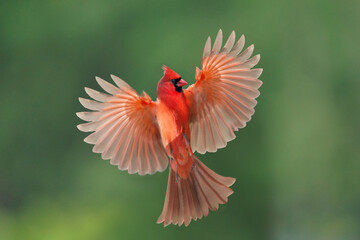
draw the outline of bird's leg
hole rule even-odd
[[[194,169],[196,169],[196,165],[194,160],[191,167],[191,171]]]
[[[191,158],[193,154],[191,148],[190,142],[190,138],[184,133],[183,132],[183,136],[185,143],[185,145],[188,150],[189,154],[190,152],[190,156]]]
[[[179,180],[179,176],[176,172],[175,179],[175,183],[178,184]]]
[[[178,164],[175,162],[174,162],[174,158],[172,157],[170,157],[170,162],[171,166],[174,164],[175,164],[175,169],[176,170],[172,169],[175,173],[175,182],[177,185],[179,177],[178,172]]]
[[[194,155],[191,149],[190,140],[188,136],[184,133],[183,132],[183,137],[185,141],[185,144],[188,150],[189,154],[189,155],[193,160]],[[193,161],[191,169],[191,171],[196,167],[195,162],[196,161]]]
[[[175,182],[177,185],[179,176],[178,173],[178,164],[176,164],[176,168],[175,177]]]

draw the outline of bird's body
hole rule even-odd
[[[183,91],[176,91],[172,83],[168,81],[172,79],[182,78],[171,70],[166,67],[163,68],[168,72],[159,82],[157,92],[158,98],[157,117],[162,143],[170,160],[172,170],[182,178],[185,179],[187,178],[193,163],[192,156],[193,154],[191,150],[190,143],[189,111]]]
[[[91,89],[85,88],[86,92],[95,100],[80,99],[81,103],[87,108],[95,111],[77,113],[80,118],[89,122],[77,126],[82,131],[94,132],[84,140],[89,143],[94,144],[94,152],[101,153],[104,159],[110,159],[110,163],[117,165],[122,170],[126,170],[130,173],[149,174],[166,169],[169,157],[170,161],[168,184],[163,211],[159,218],[157,223],[164,222],[165,226],[171,223],[181,225],[188,225],[192,219],[196,220],[208,215],[209,209],[214,210],[218,209],[218,205],[226,203],[228,198],[233,192],[229,187],[235,182],[234,178],[220,176],[208,168],[193,154],[194,150],[203,153],[224,147],[226,142],[235,138],[234,131],[245,126],[254,112],[253,108],[257,104],[255,99],[259,94],[258,89],[262,83],[259,79],[262,69],[251,69],[259,60],[259,54],[249,60],[254,46],[251,46],[239,55],[244,45],[243,35],[234,46],[235,35],[233,31],[220,53],[222,38],[222,33],[220,30],[211,51],[209,38],[205,46],[201,71],[197,68],[195,77],[197,82],[186,89],[181,88],[187,83],[175,72],[164,65],[164,76],[160,79],[157,89],[157,101],[153,102],[145,92],[140,96],[129,85],[119,78],[111,75],[118,88],[97,77],[98,84],[109,94],[101,93]]]

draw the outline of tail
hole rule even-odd
[[[196,220],[208,215],[209,209],[213,211],[217,210],[220,204],[225,204],[228,200],[228,196],[234,192],[229,187],[235,182],[235,178],[220,176],[204,165],[198,158],[194,156],[194,161],[195,165],[191,171],[187,179],[176,178],[175,172],[170,168],[166,195],[163,210],[156,223],[160,223],[164,222],[164,226],[171,224],[182,226],[183,222],[187,227],[192,219]]]

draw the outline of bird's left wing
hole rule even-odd
[[[225,146],[227,142],[235,138],[234,131],[244,127],[254,113],[254,108],[257,102],[255,99],[260,95],[258,89],[263,83],[258,79],[262,72],[262,69],[251,69],[259,62],[260,54],[250,58],[254,49],[252,45],[241,53],[245,41],[243,35],[235,45],[235,34],[233,31],[222,49],[222,31],[220,30],[211,50],[210,36],[205,45],[202,62],[202,70],[196,68],[196,73],[195,75],[196,83],[183,90],[189,106],[190,114],[191,145],[192,150],[200,153],[213,152]]]
[[[102,93],[89,88],[84,88],[88,95],[95,100],[79,98],[80,103],[86,108],[94,111],[88,112],[81,112],[77,113],[77,117],[89,122],[78,125],[78,129],[85,132],[94,132],[84,139],[84,141],[94,145],[93,152],[102,153],[102,159],[111,159],[110,163],[117,166],[121,170],[128,170],[129,173],[152,174],[158,171],[162,171],[167,167],[168,161],[166,153],[162,145],[160,134],[156,118],[156,102],[151,101],[151,99],[144,91],[142,96],[138,95],[137,92],[121,79],[112,75],[112,78],[118,87],[115,86],[98,77],[96,79],[98,83],[108,94]]]

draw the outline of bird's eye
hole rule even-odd
[[[171,80],[171,81],[175,86],[176,84],[177,83],[181,80],[181,76],[180,78],[174,79]]]
[[[182,87],[181,86],[177,86],[177,83],[181,80],[181,76],[180,78],[174,79],[171,80],[171,81],[173,84],[175,88],[175,91],[180,92],[182,92]]]

